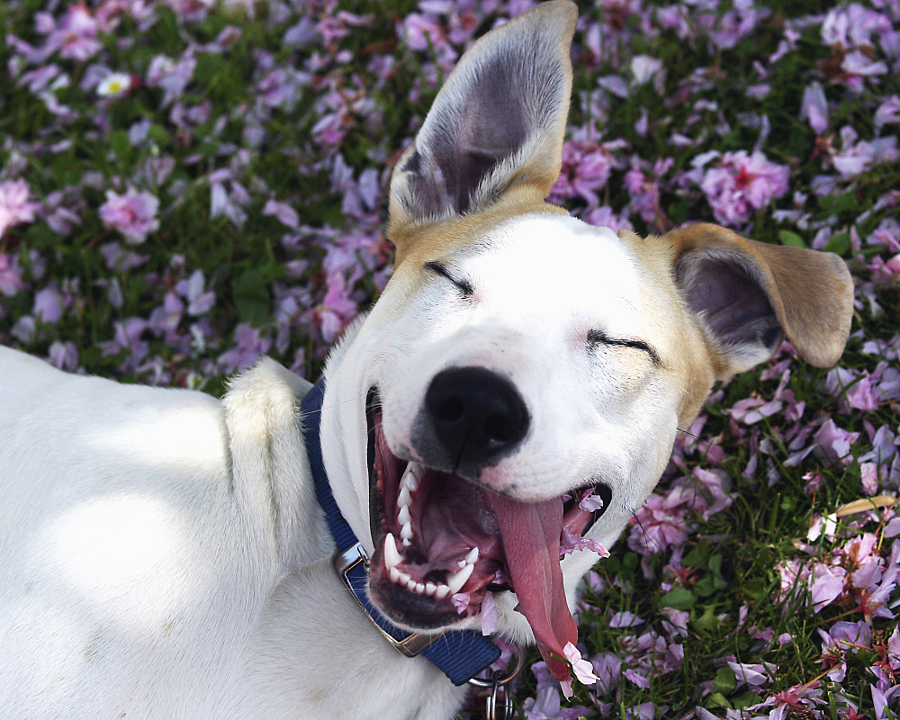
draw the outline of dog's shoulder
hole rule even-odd
[[[302,432],[299,405],[311,384],[266,356],[250,369],[232,379],[223,401],[236,500],[250,513],[273,530],[272,537],[283,571],[288,572],[329,552],[328,535],[315,495]]]

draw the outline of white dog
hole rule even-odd
[[[578,635],[570,611],[576,585],[597,556],[581,549],[560,560],[560,539],[574,533],[610,546],[659,479],[678,431],[691,423],[714,383],[767,359],[785,334],[805,360],[822,367],[837,361],[848,335],[853,296],[849,274],[838,256],[747,241],[715,225],[697,225],[648,239],[586,225],[544,201],[559,172],[571,81],[569,49],[577,15],[573,3],[557,0],[537,7],[485,36],[462,58],[393,175],[389,235],[397,247],[396,271],[381,299],[335,350],[327,366],[324,400],[305,383],[269,359],[235,380],[222,402],[197,392],[118,385],[105,379],[69,375],[13,350],[0,350],[0,712],[2,718],[178,719],[449,718],[465,700],[465,679],[494,657],[480,631],[480,607],[490,595],[498,614],[497,633],[520,643],[536,641],[556,678],[568,683],[569,665],[559,658]],[[337,507],[323,513],[312,476],[328,478]],[[347,589],[347,583],[363,586],[363,603],[397,641],[390,642]],[[410,654],[448,628],[431,659]],[[344,576],[334,569],[335,551],[342,551]]]

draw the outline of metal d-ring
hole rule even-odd
[[[490,720],[506,720],[512,717],[514,706],[509,692],[503,689],[503,686],[509,683],[519,675],[524,667],[525,661],[525,653],[519,646],[515,646],[517,653],[516,662],[511,671],[504,673],[500,671],[494,672],[490,680],[486,679],[476,678],[469,680],[469,684],[482,688],[491,688],[491,693],[485,699],[485,719]]]

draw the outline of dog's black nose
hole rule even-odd
[[[436,375],[429,386],[425,399],[425,410],[433,429],[434,435],[446,454],[448,462],[456,472],[480,469],[493,463],[523,440],[529,427],[529,416],[524,402],[514,385],[498,373],[479,367],[465,367],[445,370]]]

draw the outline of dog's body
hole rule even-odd
[[[353,327],[328,362],[321,426],[323,459],[340,509],[372,560],[372,600],[401,627],[428,631],[479,626],[479,606],[489,592],[497,603],[499,632],[516,641],[537,641],[557,679],[569,670],[553,659],[576,635],[569,611],[577,582],[597,557],[586,550],[555,560],[562,528],[610,545],[655,485],[668,460],[676,433],[692,421],[715,382],[767,359],[785,332],[805,359],[822,366],[836,361],[847,337],[853,290],[844,264],[835,256],[757,243],[705,224],[648,239],[588,226],[543,201],[558,174],[570,86],[568,49],[575,22],[574,6],[562,0],[538,7],[486,36],[461,60],[393,176],[390,235],[399,250],[394,278],[368,317]],[[445,719],[458,708],[465,694],[424,658],[407,659],[390,647],[352,599],[331,565],[334,543],[315,497],[297,408],[309,385],[269,360],[237,379],[222,402],[195,392],[121,386],[106,380],[67,375],[20,353],[0,348],[0,714],[5,718],[394,718]],[[577,499],[592,487],[603,509],[579,510]]]

